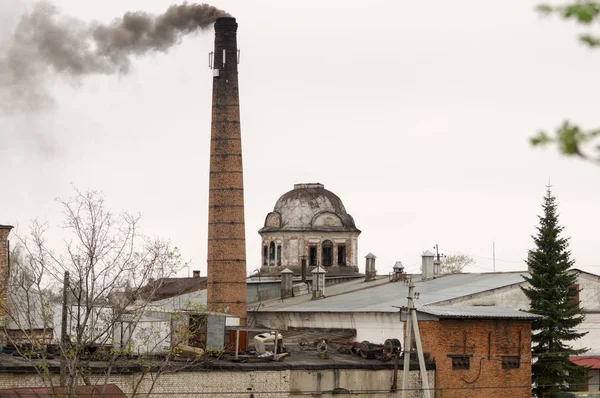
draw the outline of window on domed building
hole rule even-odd
[[[337,264],[345,266],[346,264],[346,250],[345,245],[342,244],[337,246]]]
[[[264,245],[263,248],[263,265],[268,265],[268,246]]]
[[[317,248],[315,245],[311,245],[309,248],[309,265],[312,266],[316,266],[317,264]]]
[[[322,243],[322,265],[325,266],[331,266],[333,262],[333,245],[331,241],[327,240]]]
[[[281,249],[282,249],[281,245],[277,245],[277,265],[280,266],[281,264]]]
[[[274,242],[270,242],[269,249],[269,265],[273,266],[274,264],[275,266],[275,246]]]

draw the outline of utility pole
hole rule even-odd
[[[65,271],[64,275],[63,292],[62,315],[60,346],[61,359],[60,360],[60,386],[66,386],[67,362],[66,354],[67,350],[67,324],[68,316],[67,309],[69,278],[69,272]]]
[[[406,324],[406,328],[405,332],[406,336],[403,355],[404,355],[403,375],[402,388],[402,393],[401,398],[407,398],[408,379],[410,366],[410,361],[412,342],[412,319],[411,314],[413,303],[412,299],[414,287],[411,280],[409,280],[409,286],[407,311]]]
[[[495,273],[496,269],[496,265],[495,252],[495,241],[493,241],[493,270]]]
[[[435,243],[434,248],[436,251],[436,260],[434,261],[435,267],[434,273],[437,274],[437,273],[441,273],[441,258],[443,257],[447,257],[442,253],[441,255],[439,252],[439,248],[437,243],[436,245]]]
[[[410,353],[412,345],[412,334],[414,329],[414,331],[422,383],[423,394],[425,398],[431,398],[429,387],[429,382],[426,369],[423,351],[417,317],[416,310],[413,305],[413,298],[415,295],[412,280],[408,280],[409,286],[406,323],[406,338],[404,350],[404,365],[403,374],[402,393],[401,397],[406,398],[408,391],[408,379],[410,367]]]

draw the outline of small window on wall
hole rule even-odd
[[[454,355],[456,356],[452,356],[452,369],[455,370],[470,369],[470,356],[462,355]]]
[[[346,265],[346,249],[345,245],[342,244],[337,246],[337,264],[340,265]]]
[[[520,368],[520,357],[518,356],[503,356],[502,359],[502,368],[505,369],[513,369]]]
[[[312,266],[316,266],[317,264],[317,247],[313,245],[309,247],[309,265]]]
[[[331,266],[333,262],[333,245],[331,241],[327,240],[322,243],[322,260],[321,264],[324,266]]]
[[[281,264],[281,251],[282,247],[281,245],[277,245],[277,265],[280,266]]]
[[[273,266],[274,264],[275,266],[275,246],[274,242],[270,242],[269,249],[269,265]]]

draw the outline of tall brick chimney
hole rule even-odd
[[[0,323],[3,322],[6,315],[7,295],[7,287],[9,271],[9,266],[10,250],[8,236],[13,227],[9,225],[0,225]]]
[[[246,262],[242,155],[238,83],[238,55],[236,35],[237,25],[235,18],[218,18],[215,24],[215,46],[212,65],[213,69],[213,89],[209,185],[208,254],[207,263],[208,279],[207,306],[209,311],[222,311],[239,317],[242,325],[246,325]]]

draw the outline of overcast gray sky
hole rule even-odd
[[[359,239],[361,270],[368,251],[378,256],[377,269],[386,273],[398,259],[412,271],[417,271],[421,252],[437,243],[447,255],[459,251],[473,256],[478,263],[470,271],[492,270],[492,241],[496,242],[496,270],[521,270],[535,228],[546,184],[550,177],[577,268],[600,274],[599,239],[600,168],[580,161],[560,157],[554,149],[531,149],[527,139],[540,128],[552,128],[568,117],[590,128],[600,126],[597,73],[600,68],[600,50],[594,53],[576,42],[577,26],[554,19],[541,19],[533,10],[536,0],[484,1],[470,0],[396,1],[212,1],[239,19],[238,44],[241,51],[239,74],[244,160],[248,273],[260,265],[260,239],[257,231],[278,198],[299,182],[320,182],[339,196],[363,233]],[[15,224],[25,233],[30,220],[37,217],[58,225],[61,214],[55,199],[72,195],[71,182],[81,189],[103,190],[111,209],[141,212],[143,232],[170,239],[202,274],[206,275],[207,206],[212,74],[206,63],[214,41],[212,30],[186,38],[168,53],[135,58],[130,75],[86,78],[80,81],[52,80],[51,91],[57,103],[51,112],[0,116],[0,163],[1,169],[0,224]],[[108,1],[54,0],[64,13],[86,20],[108,21],[126,11],[163,12],[172,0],[130,0]],[[2,34],[17,22],[19,13],[30,3],[0,0]]]

